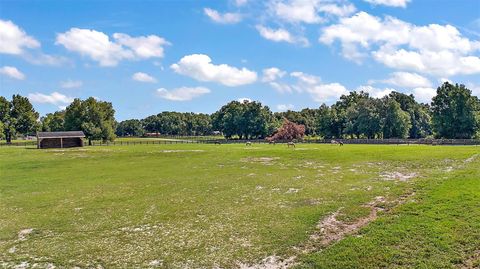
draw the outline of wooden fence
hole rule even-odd
[[[269,142],[263,139],[247,140],[208,139],[203,138],[198,140],[193,137],[187,137],[187,139],[179,139],[182,137],[176,137],[176,139],[168,140],[169,139],[161,140],[143,140],[141,139],[133,141],[114,141],[110,142],[92,141],[92,146],[106,146],[123,145],[127,146],[134,145],[149,145],[172,144],[192,144],[196,143],[207,144],[244,144],[248,142],[255,144],[264,144]],[[480,140],[476,139],[335,139],[333,140],[347,144],[371,144],[394,145],[408,145],[412,144],[435,145],[480,145]],[[0,143],[0,147],[12,146],[29,148],[37,146],[36,141],[26,141],[24,142],[13,142],[10,144]],[[307,139],[303,140],[297,140],[296,143],[317,144],[330,144],[333,139]],[[288,141],[275,141],[280,144],[290,142]],[[84,142],[87,147],[89,142]]]

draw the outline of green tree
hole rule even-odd
[[[42,131],[50,132],[57,131],[63,131],[65,130],[64,126],[65,118],[65,111],[56,111],[58,112],[50,113],[46,114],[45,116],[41,118],[41,126]]]
[[[402,110],[398,102],[392,98],[384,98],[385,104],[384,102],[383,133],[383,138],[407,138],[411,127],[411,121],[409,113]]]
[[[437,95],[432,100],[432,115],[433,127],[436,137],[447,138],[470,138],[474,136],[478,127],[478,122],[477,115],[478,111],[476,98],[472,97],[470,90],[463,85],[455,84],[455,85],[445,82],[444,84],[437,88]]]
[[[269,108],[267,106],[263,106],[260,102],[250,102],[246,101],[242,103],[236,101],[232,101],[224,106],[212,115],[212,124],[214,129],[220,131],[228,138],[230,138],[236,135],[241,139],[263,138],[272,133],[275,129],[275,123],[273,115]]]
[[[37,122],[39,115],[34,109],[28,98],[18,95],[13,95],[11,105],[10,117],[15,119],[15,128],[16,132],[25,135],[33,134],[38,130],[39,126]]]
[[[116,127],[116,132],[115,132],[117,136],[143,136],[144,134],[144,130],[141,121],[136,119],[129,119],[131,120],[126,120],[119,123]]]
[[[0,96],[0,122],[2,122],[2,131],[7,142],[9,144],[14,136],[19,133],[25,135],[29,135],[35,133],[39,126],[37,122],[39,115],[34,109],[28,98],[18,95],[13,95],[11,103],[5,98]]]
[[[115,112],[111,103],[102,101],[97,101],[95,98],[91,97],[85,100],[76,99],[66,108],[65,115],[65,130],[69,131],[82,130],[85,134],[91,146],[91,140],[100,139],[104,141],[108,140],[112,141],[115,137],[114,131],[115,127],[115,121],[114,114]]]

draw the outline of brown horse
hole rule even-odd
[[[294,142],[288,142],[287,145],[287,147],[293,146],[291,147],[295,148],[296,146]]]

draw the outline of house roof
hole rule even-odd
[[[83,131],[63,131],[61,132],[37,132],[37,137],[40,138],[81,138],[85,137]]]

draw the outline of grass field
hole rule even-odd
[[[294,149],[281,145],[225,145],[179,144],[162,145],[114,146],[43,150],[19,148],[0,148],[0,267],[28,267],[51,268],[55,267],[106,268],[158,267],[173,268],[285,268],[475,268],[480,266],[480,147],[349,145],[341,147],[333,145],[300,144]]]

